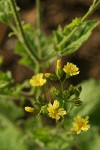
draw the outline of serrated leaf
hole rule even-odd
[[[38,55],[36,56],[40,59],[43,59],[44,58],[50,54],[54,51],[53,48],[53,36],[51,36],[47,37],[43,32],[39,32],[39,31],[34,29],[33,27],[28,24],[23,24],[23,27],[26,39],[32,50],[32,53],[36,55]],[[24,65],[32,69],[36,68],[35,67],[35,64],[34,63],[30,58],[25,50],[24,46],[19,42],[16,43],[16,47],[15,49],[16,53],[22,56],[22,57],[19,61],[19,63]],[[43,64],[47,67],[49,63],[51,63],[55,60],[52,58],[47,62],[45,63],[47,64]]]
[[[56,43],[57,41],[56,45],[57,45],[55,49],[57,51],[61,54],[64,55],[68,55],[75,52],[77,50],[81,47],[84,42],[88,39],[91,34],[93,30],[98,24],[98,22],[94,20],[90,20],[83,22],[81,25],[76,28],[75,26],[76,29],[74,33],[73,30],[75,29],[71,27],[70,28],[66,28],[66,25],[62,33],[63,37],[61,40],[61,41],[58,42],[57,40]],[[73,34],[69,37],[69,36],[73,31]],[[57,36],[57,32],[56,35],[54,36]],[[59,43],[64,43],[62,44]]]
[[[0,0],[0,22],[6,23],[6,24],[10,25],[11,23],[12,21],[13,23],[13,10],[11,9],[10,0]],[[19,8],[16,6],[17,11],[19,11]]]
[[[35,68],[34,67],[33,61],[32,61],[26,52],[24,46],[19,42],[16,43],[15,52],[21,56],[23,57],[19,60],[19,63],[28,67],[31,69]]]
[[[38,50],[39,52],[38,48],[38,44],[39,46],[37,39],[37,32],[36,31],[31,25],[27,24],[26,24],[22,22],[22,24],[24,32],[26,39],[32,50],[32,53],[38,56]],[[34,68],[35,70],[35,66],[36,67],[34,62],[32,61],[27,53],[23,44],[18,41],[16,44],[15,51],[15,52],[21,56],[23,57],[19,60],[19,63],[28,67],[33,70]]]
[[[4,1],[6,0],[1,0],[0,3],[0,21],[5,23],[9,24],[10,21],[12,21],[13,16],[12,13],[13,15],[13,10],[12,12],[10,5],[9,0]]]
[[[73,114],[77,114],[78,113],[83,116],[85,116],[89,115],[90,117],[91,123],[93,123],[97,125],[100,124],[100,112],[99,114],[100,108],[100,81],[97,81],[92,79],[87,81],[86,81],[81,84],[82,88],[82,91],[80,95],[80,99],[83,101],[83,105],[73,111]]]

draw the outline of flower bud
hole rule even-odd
[[[49,73],[46,73],[43,75],[47,78],[48,78],[53,74]]]
[[[59,60],[61,59],[57,60],[57,70],[60,70],[62,67],[61,60]]]
[[[73,99],[72,101],[76,107],[77,106],[78,106],[82,105],[82,101],[78,99]]]
[[[25,111],[32,113],[34,110],[34,108],[27,106],[25,107]]]

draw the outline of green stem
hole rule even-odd
[[[37,18],[37,27],[40,31],[41,25],[40,12],[40,0],[36,0],[36,6]]]
[[[62,83],[61,79],[59,79],[61,86],[62,94],[63,92],[64,88],[63,81]]]
[[[36,0],[36,16],[37,30],[37,34],[38,48],[38,55],[40,60],[42,55],[41,53],[42,51],[41,42],[41,36],[40,38],[41,34],[41,23],[40,10],[40,0]]]
[[[25,36],[24,31],[22,27],[21,21],[17,10],[16,8],[16,4],[15,0],[12,0],[10,1],[11,7],[13,11],[14,16],[18,31],[19,39],[25,48],[26,51],[29,56],[33,62],[37,63],[39,61],[37,55],[33,53],[33,51],[30,46]]]
[[[67,112],[67,114],[71,112],[71,111],[75,105],[73,104],[69,109]]]
[[[58,47],[60,47],[66,42],[70,39],[71,39],[71,38],[76,31],[78,27],[75,27],[70,33],[70,34],[63,39],[57,46]]]
[[[62,81],[63,80],[59,79],[60,81],[62,92],[63,94],[64,88],[64,84],[67,78],[65,77],[66,78]]]
[[[83,22],[85,20],[96,10],[100,3],[100,0],[97,2],[95,1],[97,0],[94,0],[94,1],[90,8],[83,18],[80,20]],[[58,48],[62,46],[63,46],[64,42],[65,43],[72,38],[79,26],[75,27],[74,28],[70,33],[70,34],[63,39],[57,46]],[[64,52],[64,51],[63,50],[63,52]]]
[[[42,118],[39,114],[36,119],[38,128],[39,128],[43,127],[43,123]]]
[[[98,7],[100,4],[100,0],[97,1],[99,2],[95,2],[98,0],[94,0],[92,5],[90,7],[87,13],[83,16],[82,21],[86,20]]]
[[[44,58],[42,60],[44,61],[42,62],[47,61],[53,58],[53,57],[57,57],[58,53],[54,50],[53,52],[49,54]]]

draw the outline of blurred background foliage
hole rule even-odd
[[[80,96],[81,100],[83,101],[83,105],[77,109],[73,109],[71,116],[75,115],[77,113],[81,114],[82,116],[89,115],[90,119],[91,128],[87,133],[83,133],[79,135],[74,138],[65,131],[65,129],[53,128],[56,124],[47,118],[41,118],[28,114],[24,112],[24,106],[29,103],[27,98],[21,93],[19,93],[20,89],[27,91],[29,88],[29,83],[24,81],[30,78],[34,71],[30,70],[34,68],[34,66],[30,69],[26,67],[24,65],[31,66],[31,62],[29,59],[21,49],[23,49],[22,45],[18,41],[16,45],[16,40],[13,35],[9,40],[7,35],[11,32],[8,26],[4,24],[0,24],[0,27],[2,27],[2,30],[0,30],[0,40],[1,44],[0,49],[0,108],[0,150],[32,150],[30,149],[39,150],[66,150],[64,149],[73,150],[99,150],[100,148],[100,110],[100,41],[99,37],[100,29],[100,25],[96,28],[94,33],[85,45],[81,47],[79,51],[67,57],[63,56],[62,58],[64,64],[66,61],[71,61],[77,64],[80,69],[80,73],[79,77],[73,77],[71,81],[70,79],[68,84],[70,83],[75,85],[80,83],[82,86],[82,92]],[[42,0],[41,3],[42,29],[49,36],[53,30],[56,29],[59,24],[64,25],[71,22],[71,20],[77,17],[83,16],[92,2],[92,0],[88,0],[86,3],[84,0],[69,0],[71,1],[63,0],[52,0],[50,1],[46,0]],[[21,9],[21,16],[24,21],[30,23],[31,25],[35,25],[36,18],[36,14],[35,1],[29,0],[16,1]],[[32,35],[32,29],[35,34],[36,31],[28,25],[26,27],[23,23],[23,27],[29,32],[26,33],[30,39],[32,46],[38,46],[38,42],[33,40],[35,35],[36,34]],[[92,18],[100,20],[100,8],[93,14]],[[21,57],[13,51],[14,49],[22,52],[23,59],[20,59]],[[67,117],[64,126],[66,129],[66,124],[70,126],[71,123]],[[46,36],[44,34],[42,39],[41,44],[44,44]],[[47,51],[47,53],[54,47],[50,44],[50,46]],[[52,38],[50,37],[47,44],[52,42]],[[51,66],[48,70],[53,72],[53,67]],[[86,29],[87,35],[89,34],[88,29]],[[43,49],[43,57],[45,51]],[[45,45],[45,49],[47,49],[46,44]],[[78,33],[76,36],[80,36]],[[10,13],[6,15],[11,15]],[[3,62],[1,61],[3,57]],[[21,83],[21,86],[18,84]],[[19,62],[20,60],[20,66]]]

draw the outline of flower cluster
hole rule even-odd
[[[51,99],[45,99],[47,98],[45,94],[46,92],[46,90],[43,97],[44,88],[41,88],[42,94],[42,96],[39,96],[35,104],[35,107],[37,104],[37,107],[31,108],[33,107],[25,107],[25,111],[30,112],[34,112],[35,109],[38,115],[43,114],[44,114],[57,121],[60,121],[63,117],[68,115],[74,106],[79,106],[83,103],[82,102],[79,97],[81,91],[81,87],[75,87],[71,85],[68,89],[64,89],[64,84],[67,79],[71,77],[79,74],[79,68],[74,64],[69,62],[65,65],[62,68],[62,65],[61,60],[57,60],[56,68],[55,73],[39,73],[31,77],[30,82],[31,86],[36,87],[46,86],[48,82],[48,80],[56,81],[57,80],[60,82],[61,86],[61,90],[59,90],[55,87],[52,87],[51,92],[51,93],[55,98],[56,99],[51,102]],[[71,132],[75,132],[78,134],[82,131],[87,131],[90,127],[90,125],[88,125],[88,121],[89,117],[88,116],[84,119],[85,118],[81,118],[79,115],[74,119],[73,126],[71,129]],[[68,104],[68,103],[70,103],[70,108]],[[46,88],[47,90],[47,87]],[[42,90],[43,89],[43,92]]]
[[[58,73],[57,71],[57,76],[60,76],[58,74],[62,75],[62,71],[63,71],[67,74],[65,75],[72,76],[79,74],[79,68],[75,65],[73,63],[69,63],[69,62],[65,65],[64,65],[63,69],[62,67],[61,60],[57,60],[57,68],[56,66],[58,72],[59,71]],[[52,73],[48,73],[42,74],[44,73],[39,73],[37,74],[32,76],[32,79],[30,79],[30,84],[35,87],[36,86],[42,86],[46,83],[46,79],[45,78],[49,78],[52,76],[52,79],[55,78],[55,75],[51,74]],[[44,79],[43,76],[45,77]]]

